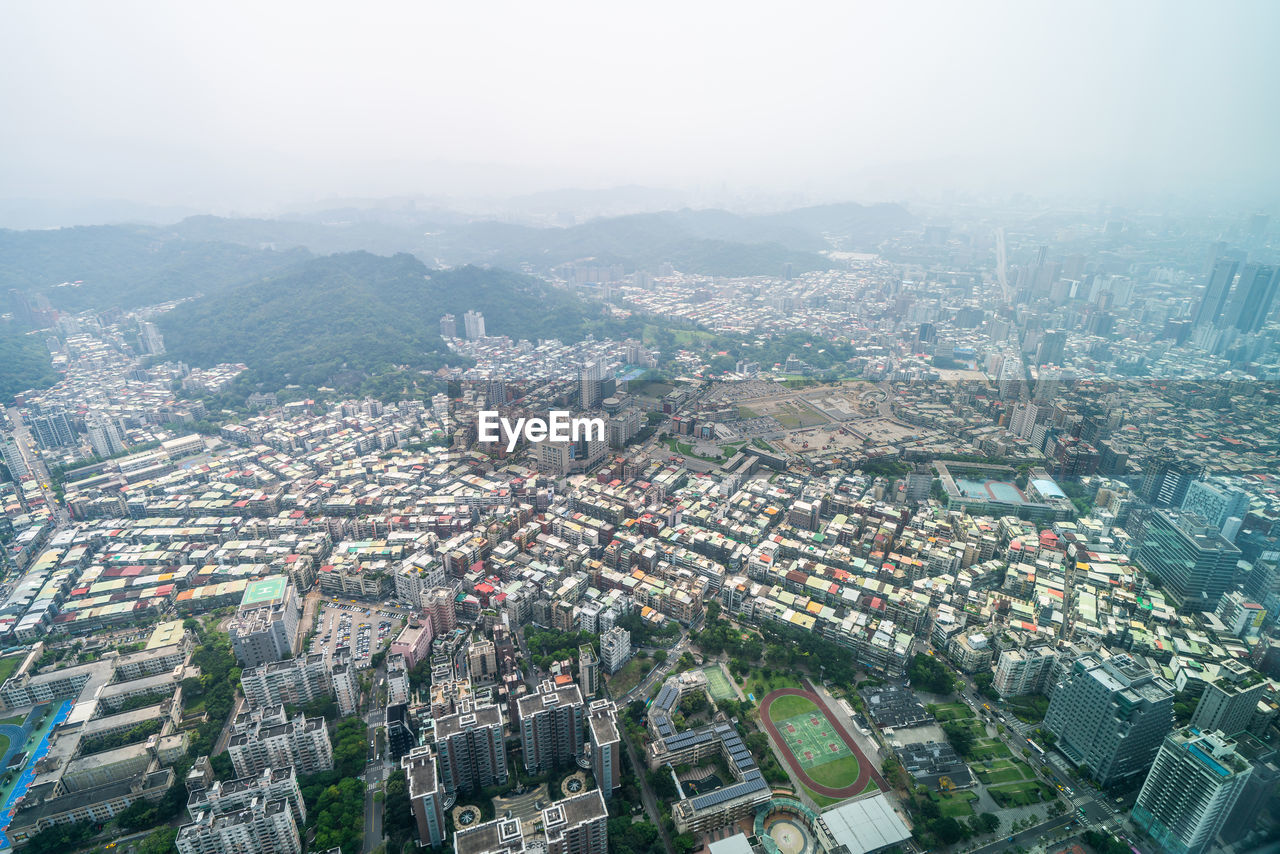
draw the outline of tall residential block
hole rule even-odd
[[[588,728],[592,770],[597,784],[605,799],[611,799],[613,791],[621,786],[621,739],[617,723],[616,708],[613,702],[608,700],[597,700],[590,705],[588,716]]]
[[[439,846],[444,842],[446,827],[443,805],[445,795],[439,784],[435,754],[429,746],[421,746],[414,749],[401,758],[401,766],[405,773],[409,800],[417,828],[420,845]]]
[[[1268,684],[1262,676],[1251,668],[1235,660],[1226,660],[1221,665],[1218,675],[1207,683],[1190,721],[1192,727],[1203,732],[1219,730],[1231,737],[1248,729],[1259,702],[1264,699],[1268,691]]]
[[[1173,687],[1164,679],[1153,675],[1126,655],[1117,655],[1105,660],[1093,652],[1076,660],[1062,684],[1054,690],[1044,724],[1059,740],[1059,749],[1078,766],[1087,767],[1091,775],[1104,786],[1145,772],[1173,724]]]
[[[539,774],[569,765],[583,752],[585,739],[585,711],[583,698],[579,687],[567,677],[558,677],[557,681],[545,680],[536,692],[518,699],[517,704],[525,770],[531,774]]]
[[[499,706],[492,704],[475,705],[469,700],[458,701],[456,711],[435,717],[435,746],[439,757],[440,785],[445,792],[472,791],[506,783],[508,777],[502,714]]]
[[[1170,734],[1165,738],[1132,811],[1132,822],[1152,837],[1162,850],[1171,854],[1200,854],[1211,847],[1249,779],[1253,767],[1236,754],[1235,743],[1218,732],[1202,733],[1192,728],[1185,728]]]

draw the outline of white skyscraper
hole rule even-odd
[[[88,421],[88,431],[89,441],[95,455],[103,460],[125,451],[125,447],[119,432],[115,425],[109,418],[95,417]]]
[[[1235,753],[1235,743],[1218,732],[1204,733],[1189,727],[1169,734],[1165,739],[1142,788],[1132,813],[1133,822],[1150,835],[1164,851],[1174,854],[1201,854],[1212,845],[1252,773],[1252,766]]]
[[[478,340],[486,337],[485,322],[483,314],[477,311],[467,311],[464,315],[464,325],[465,335],[468,340]]]

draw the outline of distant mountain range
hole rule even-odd
[[[348,209],[281,221],[194,216],[170,226],[108,225],[33,231],[0,230],[0,313],[20,314],[17,294],[43,295],[54,308],[66,311],[123,309],[200,296],[161,318],[171,354],[197,365],[245,360],[266,385],[333,383],[344,375],[368,376],[396,364],[429,371],[450,359],[436,331],[441,312],[485,311],[491,333],[530,338],[637,333],[634,323],[624,329],[604,320],[600,306],[510,270],[545,272],[571,261],[657,272],[665,263],[683,272],[722,276],[778,275],[830,268],[834,263],[819,252],[827,248],[874,249],[882,240],[919,227],[919,220],[900,206],[839,204],[750,217],[717,210],[684,210],[603,218],[568,227],[536,227],[432,213],[429,223],[411,208]],[[22,322],[0,323],[6,346],[30,363],[40,362],[38,342],[20,336]],[[52,375],[39,365],[9,379],[15,389],[48,383]]]

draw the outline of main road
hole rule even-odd
[[[50,476],[42,456],[33,450],[34,443],[17,407],[8,407],[6,411],[9,419],[13,426],[13,434],[20,453],[31,474],[35,477],[45,501],[54,516],[55,527],[60,527],[69,521],[69,515],[56,499],[49,487]]]

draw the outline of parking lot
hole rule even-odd
[[[311,642],[311,653],[321,652],[331,655],[338,649],[345,648],[350,650],[353,662],[359,668],[367,668],[373,655],[387,647],[403,626],[405,619],[398,610],[373,603],[363,603],[350,600],[329,600],[324,602],[317,617],[316,630]]]

